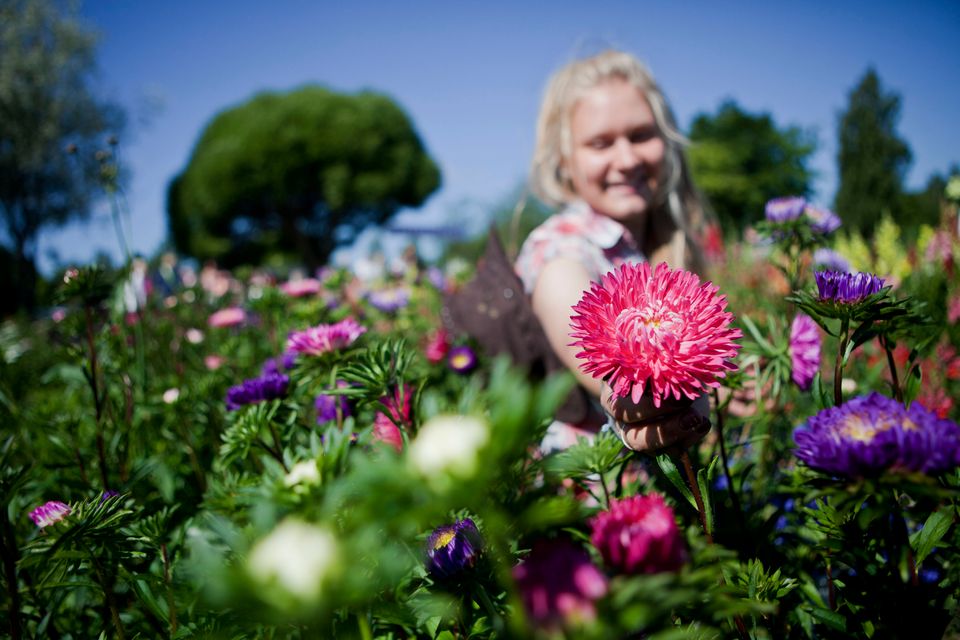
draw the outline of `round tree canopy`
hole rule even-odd
[[[200,259],[214,259],[228,266],[259,262],[272,255],[292,256],[311,265],[322,264],[337,245],[350,242],[367,225],[385,223],[400,207],[417,207],[440,186],[440,171],[425,150],[409,118],[393,100],[379,93],[340,94],[319,86],[308,86],[286,93],[264,92],[243,104],[219,113],[203,131],[186,168],[169,183],[167,207],[172,238],[177,250]]]

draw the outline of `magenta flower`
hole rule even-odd
[[[451,347],[449,334],[445,329],[440,328],[430,336],[429,340],[425,348],[425,354],[428,361],[434,365],[444,360]]]
[[[386,444],[393,448],[397,453],[401,453],[403,449],[403,437],[400,429],[387,415],[381,412],[375,413],[372,435],[373,442],[381,442]]]
[[[821,346],[821,339],[818,326],[810,317],[799,312],[794,318],[792,323],[788,350],[791,360],[791,379],[803,391],[809,390],[820,366]]]
[[[435,579],[447,579],[474,567],[482,551],[483,541],[475,524],[469,517],[450,525],[442,526],[435,529],[428,539],[426,547],[426,568]]]
[[[229,307],[218,311],[212,314],[208,319],[208,324],[213,327],[220,328],[233,327],[242,324],[246,319],[246,313],[242,308],[234,307]]]
[[[832,475],[847,478],[874,476],[889,470],[913,472],[935,475],[960,466],[960,426],[950,420],[941,418],[915,401],[908,409],[898,401],[875,392],[854,398],[839,406],[822,410],[794,432],[795,454],[807,466]]]
[[[645,393],[650,393],[657,408],[666,397],[695,399],[707,389],[719,386],[718,380],[737,367],[732,361],[740,346],[732,341],[741,336],[740,330],[729,327],[733,315],[726,311],[726,297],[717,295],[718,287],[709,282],[702,285],[695,274],[681,270],[672,270],[661,262],[653,271],[647,263],[623,265],[593,284],[574,308],[571,320],[573,345],[583,348],[576,356],[584,360],[581,369],[597,378],[606,380],[617,397],[630,397],[637,403]]]
[[[29,516],[37,526],[41,529],[58,522],[62,520],[71,513],[71,507],[65,503],[58,501],[48,501],[48,502],[30,512]]]
[[[280,290],[287,295],[293,297],[303,297],[318,294],[321,289],[321,284],[318,280],[311,278],[300,278],[302,279],[291,280],[280,285]]]
[[[539,540],[524,561],[513,569],[513,576],[520,591],[527,613],[538,626],[552,628],[567,624],[593,620],[596,616],[595,601],[607,594],[607,581],[599,569],[593,565],[587,552],[566,539]]]
[[[598,550],[608,566],[624,574],[647,574],[680,570],[686,559],[686,553],[682,537],[672,510],[659,494],[652,493],[646,496],[634,496],[620,500],[612,499],[608,510],[599,513],[589,521],[592,529],[591,542]]]
[[[342,349],[354,343],[367,329],[351,318],[347,318],[335,324],[320,325],[298,332],[294,332],[288,337],[286,351],[300,354],[317,356]]]

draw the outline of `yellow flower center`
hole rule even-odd
[[[435,541],[434,546],[434,550],[439,550],[448,546],[455,536],[455,532],[451,530],[452,531],[447,531],[439,535]]]

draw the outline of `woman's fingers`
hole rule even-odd
[[[689,406],[686,410],[642,422],[619,422],[618,427],[619,435],[627,448],[639,451],[654,452],[678,443],[681,447],[688,447],[699,442],[711,428],[710,420]]]

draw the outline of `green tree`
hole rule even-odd
[[[901,98],[897,93],[885,91],[876,72],[871,67],[850,93],[847,108],[840,116],[838,135],[838,165],[839,183],[834,205],[836,211],[846,225],[869,235],[883,213],[889,213],[898,224],[911,222],[904,219],[902,205],[903,179],[911,160],[911,152],[908,144],[895,132],[901,106]]]
[[[125,121],[120,108],[97,98],[93,89],[96,36],[79,22],[74,13],[61,11],[60,5],[46,0],[0,0],[0,204],[5,240],[10,245],[12,277],[17,284],[17,307],[33,307],[36,278],[35,262],[38,236],[43,229],[90,216],[91,204],[101,193],[97,187],[103,163],[103,153],[108,132],[116,136]]]
[[[771,198],[788,195],[809,196],[813,174],[808,167],[809,160],[816,147],[815,136],[795,126],[779,128],[768,113],[755,114],[745,111],[733,101],[725,101],[714,115],[703,113],[697,115],[691,125],[689,135],[691,143],[688,154],[695,181],[710,203],[724,229],[741,231],[752,223],[763,218],[765,204]]]
[[[407,115],[388,97],[370,91],[346,96],[318,86],[307,86],[288,93],[261,92],[246,103],[219,113],[202,132],[186,168],[169,183],[167,205],[170,232],[176,249],[200,259],[214,259],[227,266],[256,263],[275,257],[295,257],[311,266],[321,265],[338,245],[350,243],[365,226],[384,223],[402,206],[419,206],[440,184],[440,172],[425,150]]]

